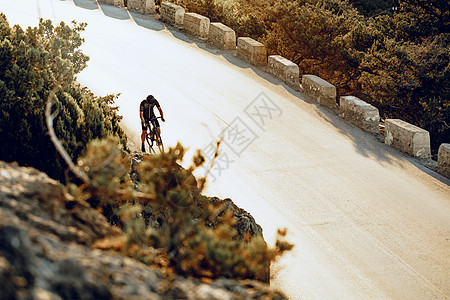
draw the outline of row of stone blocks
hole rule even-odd
[[[204,38],[208,38],[217,48],[227,50],[236,50],[236,36],[234,30],[221,23],[215,22],[211,23],[209,18],[203,16],[195,13],[186,13],[184,8],[169,2],[161,2],[160,14],[161,20],[183,28],[191,34]]]
[[[160,18],[164,21],[183,28],[187,31],[194,35],[206,38],[219,49],[228,50],[237,50],[237,56],[242,59],[256,66],[264,66],[268,64],[268,71],[274,76],[286,83],[296,88],[298,87],[299,69],[297,65],[280,56],[267,56],[266,46],[248,37],[239,37],[236,44],[236,32],[224,24],[215,22],[211,23],[208,18],[195,13],[186,13],[184,8],[175,4],[168,2],[162,2],[160,9]],[[156,12],[155,4],[154,0],[127,0],[127,5],[128,9],[145,14],[152,14]],[[119,7],[124,7],[124,0],[100,0],[98,1]]]
[[[236,34],[232,29],[222,23],[210,22],[209,18],[200,15],[195,13],[186,13],[184,8],[169,2],[162,2],[160,11],[161,19],[166,22],[182,27],[187,31],[194,35],[206,38],[219,49],[228,50],[237,50],[237,57],[255,66],[264,66],[268,65],[268,71],[270,74],[295,88],[299,88],[299,67],[294,63],[280,56],[275,55],[268,57],[265,45],[249,37],[238,37],[236,46]]]
[[[156,8],[155,1],[153,0],[127,0],[127,5],[128,9],[144,14],[155,14],[156,12]],[[111,5],[118,7],[124,7],[125,5],[125,0],[97,0],[101,3],[103,3]]]
[[[299,69],[298,65],[281,56],[277,55],[267,56],[267,51],[265,45],[248,37],[239,37],[237,44],[237,56],[242,59],[256,66],[267,66],[267,71],[275,77],[298,90],[299,87]]]
[[[280,56],[273,56],[267,57],[267,51],[265,45],[248,37],[241,37],[237,38],[237,47],[236,46],[236,36],[234,30],[221,23],[210,23],[210,19],[195,13],[186,13],[184,8],[168,2],[161,3],[161,19],[175,25],[181,26],[187,31],[194,35],[206,38],[218,48],[226,50],[234,50],[237,48],[237,57],[238,57],[256,66],[264,66],[268,64],[268,71],[276,77],[292,86],[298,87],[299,69],[297,65]]]

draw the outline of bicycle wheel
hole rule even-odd
[[[149,147],[149,153],[151,154],[153,150],[153,153],[155,153],[155,152],[153,148],[153,142],[154,144],[151,134],[152,134],[151,132],[146,134],[146,140]]]
[[[154,133],[155,139],[155,141],[157,146],[160,153],[164,153],[164,148],[162,139],[158,131],[156,129]]]

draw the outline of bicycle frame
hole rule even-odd
[[[156,144],[160,153],[164,153],[164,148],[163,144],[162,139],[158,131],[154,126],[153,120],[154,121],[158,119],[162,119],[162,117],[151,118],[147,123],[148,131],[146,135],[146,140],[149,146],[149,150],[150,154],[153,151],[156,155],[156,151],[153,147],[156,141]]]

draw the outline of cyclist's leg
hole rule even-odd
[[[157,136],[156,140],[158,144],[160,144],[161,136],[161,132],[160,125],[158,121],[159,120],[154,119],[152,122],[153,128],[155,132],[156,134],[157,132]]]
[[[147,133],[147,127],[146,123],[141,124],[142,126],[141,140],[142,144],[141,148],[142,152],[145,152],[145,141]]]
[[[160,136],[161,136],[161,132],[160,125],[158,121],[158,120],[155,119],[153,122],[153,125],[155,129],[156,129]]]

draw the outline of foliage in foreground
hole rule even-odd
[[[292,245],[284,241],[285,231],[280,231],[278,239],[274,248],[269,248],[261,236],[246,234],[240,237],[235,227],[236,217],[231,210],[226,210],[222,202],[211,202],[209,198],[201,195],[201,188],[205,179],[196,180],[191,173],[205,161],[200,152],[194,157],[192,167],[185,169],[180,167],[179,162],[183,159],[185,151],[180,144],[161,155],[145,155],[136,168],[140,178],[139,191],[136,191],[130,178],[130,158],[128,154],[118,150],[117,143],[111,139],[91,142],[86,155],[77,162],[81,168],[87,170],[91,183],[77,188],[72,187],[72,192],[78,197],[82,197],[103,212],[111,222],[123,228],[125,234],[121,237],[108,239],[97,242],[97,247],[103,249],[113,249],[148,264],[166,268],[167,272],[190,276],[208,278],[226,277],[240,279],[255,279],[267,282],[270,263],[283,253],[291,249]]]
[[[34,167],[47,173],[50,177],[64,181],[67,167],[53,146],[48,136],[44,113],[46,102],[52,90],[56,91],[57,98],[54,102],[54,110],[59,112],[55,121],[55,132],[64,145],[72,159],[76,160],[85,149],[88,141],[112,135],[120,138],[122,144],[126,145],[126,138],[119,124],[121,118],[116,113],[117,108],[113,106],[116,96],[96,97],[88,90],[77,85],[75,76],[85,68],[88,58],[79,49],[83,41],[80,35],[86,25],[73,23],[72,27],[62,23],[55,27],[50,21],[40,20],[38,27],[23,30],[18,24],[11,28],[5,16],[0,13],[0,140],[3,145],[0,149],[0,159],[6,161],[16,161],[21,165]]]

